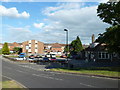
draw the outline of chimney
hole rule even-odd
[[[92,38],[92,43],[94,43],[95,39],[95,35],[93,33]]]

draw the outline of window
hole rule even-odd
[[[109,54],[107,53],[106,53],[106,58],[110,59],[109,58]]]
[[[94,56],[93,52],[91,52],[91,53],[91,57],[93,60]]]
[[[102,58],[105,58],[105,53],[100,53],[102,54]]]
[[[99,59],[109,59],[109,54],[106,52],[99,52],[98,55]]]
[[[112,57],[117,57],[117,54],[115,53],[111,54],[114,56]]]
[[[87,57],[87,52],[85,52],[85,57]]]
[[[99,55],[99,59],[103,58],[101,57],[101,53],[99,53],[98,57]]]

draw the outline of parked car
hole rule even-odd
[[[36,57],[34,55],[30,55],[29,57],[30,59],[34,59]]]
[[[18,57],[20,58],[24,58],[26,56],[25,53],[20,53]]]
[[[50,54],[51,56],[49,57],[53,58],[54,57],[55,59],[56,55],[54,54]]]
[[[67,56],[66,55],[62,55],[61,58],[66,58]]]
[[[49,61],[49,58],[48,57],[44,57],[43,60],[44,61]]]
[[[54,57],[49,59],[52,61],[55,61],[57,59]]]
[[[42,56],[38,55],[36,55],[35,58],[42,58]]]
[[[50,54],[46,54],[46,57],[50,58]]]

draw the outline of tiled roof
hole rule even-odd
[[[20,45],[22,45],[22,43],[17,43]]]
[[[8,46],[13,46],[13,44],[12,43],[8,43]]]
[[[106,50],[106,44],[99,44],[97,45],[93,48],[92,49],[89,45],[89,47],[84,50],[86,51],[96,51],[100,50],[98,51]]]
[[[0,45],[3,45],[1,42]]]

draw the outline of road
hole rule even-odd
[[[49,71],[39,70],[35,68],[31,68],[31,65],[35,65],[34,66],[37,64],[18,64],[11,62],[4,58],[2,58],[2,75],[5,76],[6,76],[15,80],[24,85],[25,87],[30,88],[118,88],[118,80],[116,79],[104,78],[100,77],[96,77],[81,75],[69,74],[54,72]],[[38,65],[37,66],[38,68]]]

